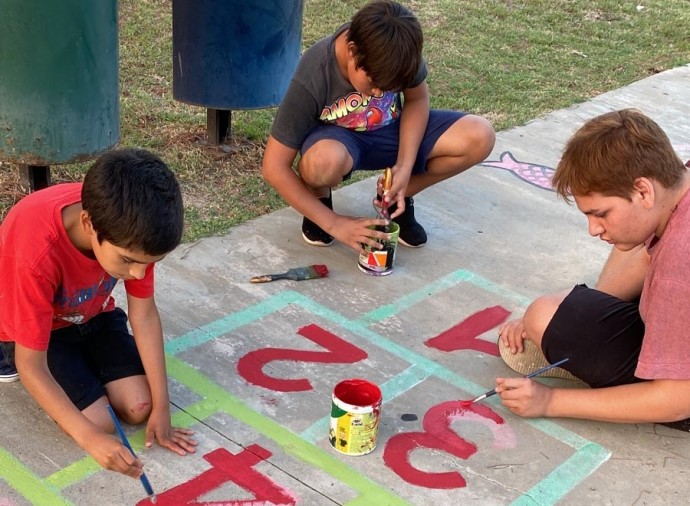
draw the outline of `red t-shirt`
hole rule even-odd
[[[84,323],[101,312],[113,310],[115,304],[111,294],[117,280],[105,272],[98,262],[85,256],[70,241],[62,220],[62,209],[81,201],[82,183],[68,183],[53,186],[26,196],[12,208],[0,226],[0,340],[17,342],[26,347],[40,351],[47,350],[51,330],[77,323]],[[125,281],[125,290],[140,299],[153,296],[154,275],[152,263],[142,280]]]
[[[645,280],[640,302],[640,313],[645,325],[645,333],[635,375],[644,379],[674,379],[685,380],[690,379],[690,348],[687,333],[690,326],[690,190],[680,201],[670,218],[660,239],[651,247],[652,241],[648,241],[648,251],[650,255],[650,264]]]

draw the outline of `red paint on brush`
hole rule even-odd
[[[463,400],[459,402],[462,407],[467,407],[471,405],[474,401],[472,400]]]
[[[321,264],[319,265],[313,265],[312,267],[319,278],[320,277],[327,277],[329,273],[328,269],[326,265]]]

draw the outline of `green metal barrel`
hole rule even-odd
[[[116,144],[119,138],[118,57],[117,0],[0,0],[0,161],[32,165],[52,165],[86,160]]]

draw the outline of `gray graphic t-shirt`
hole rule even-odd
[[[380,96],[366,97],[356,91],[340,72],[335,54],[335,39],[349,27],[349,23],[342,26],[331,36],[326,37],[317,42],[306,51],[301,58],[286,94],[277,112],[270,134],[281,143],[292,148],[299,149],[310,130],[319,124],[331,124],[357,131],[368,131],[383,127],[398,119],[402,109],[400,92],[384,92]],[[421,84],[427,76],[427,68],[425,63],[419,70],[414,86]]]

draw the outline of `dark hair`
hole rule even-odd
[[[567,200],[570,195],[587,195],[595,192],[610,196],[616,196],[630,200],[636,178],[646,177],[657,181],[666,188],[673,188],[680,184],[687,170],[675,152],[666,133],[651,119],[636,109],[625,109],[603,114],[586,122],[569,140],[552,180],[552,185],[558,194]]]
[[[384,91],[399,91],[413,86],[423,63],[422,57],[423,37],[421,26],[414,14],[407,8],[395,2],[387,0],[377,0],[367,4],[353,15],[346,40],[354,44],[354,57],[356,66],[364,70],[372,82],[373,86]]]
[[[181,242],[184,220],[183,204],[179,185],[173,173],[159,157],[143,149],[121,149],[108,152],[100,156],[85,175],[82,191],[82,207],[89,215],[100,244],[105,240],[119,247],[138,251],[151,256],[163,255],[173,250]]]

